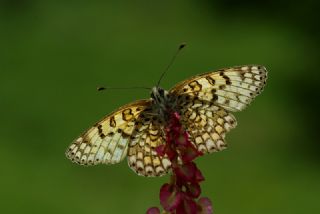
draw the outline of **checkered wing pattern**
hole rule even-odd
[[[159,156],[155,150],[155,148],[165,143],[165,136],[163,120],[159,118],[159,115],[155,114],[153,110],[146,109],[146,111],[142,112],[140,116],[136,122],[136,126],[133,132],[131,137],[131,141],[129,145],[128,154],[128,163],[131,168],[138,174],[144,176],[152,177],[157,176],[161,176],[167,173],[171,167],[171,163],[169,159],[165,156]]]
[[[235,118],[229,111],[240,111],[247,107],[258,94],[262,91],[267,79],[267,70],[262,66],[252,65],[250,66],[241,66],[223,69],[193,77],[182,82],[173,87],[169,92],[172,97],[176,97],[176,101],[175,110],[181,114],[181,120],[189,134],[192,141],[197,148],[204,153],[209,153],[222,150],[228,146],[224,139],[227,132],[236,126],[237,123]]]
[[[246,66],[240,66],[223,69],[213,72],[211,72],[196,76],[186,80],[178,84],[170,90],[170,93],[176,96],[185,97],[190,96],[191,98],[195,98],[213,103],[229,111],[240,111],[247,107],[257,95],[261,93],[265,85],[267,77],[267,71],[263,66],[255,65],[250,65]]]
[[[107,116],[93,126],[74,141],[69,147],[66,152],[66,156],[74,162],[83,165],[95,165],[100,163],[109,164],[117,163],[124,159],[127,155],[130,138],[134,130],[137,119],[142,112],[151,105],[151,100],[140,100],[122,107]]]

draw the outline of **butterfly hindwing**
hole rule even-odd
[[[204,153],[208,153],[220,151],[227,147],[225,140],[225,134],[232,128],[236,127],[237,123],[235,117],[230,113],[221,107],[215,105],[207,101],[196,99],[182,99],[180,96],[180,100],[177,111],[181,114],[181,122],[185,128],[188,133],[190,137],[191,142],[196,146],[198,150]]]
[[[170,168],[171,164],[170,160],[165,156],[159,156],[155,150],[159,146],[165,144],[164,121],[150,109],[142,112],[136,122],[136,126],[131,136],[131,140],[129,145],[128,154],[128,163],[132,170],[136,172],[139,175],[151,177],[157,176],[161,176],[167,173]]]
[[[173,87],[170,91],[171,94],[177,96],[188,95],[192,97],[196,97],[199,99],[208,101],[220,106],[229,111],[239,111],[244,109],[262,90],[266,82],[267,72],[263,66],[255,65],[248,65],[246,66],[240,66],[223,69],[213,72],[207,73],[193,77],[182,82]]]
[[[67,157],[76,163],[83,165],[95,165],[101,163],[110,164],[117,163],[124,159],[127,155],[128,145],[131,135],[134,129],[135,123],[141,112],[146,108],[150,106],[151,102],[150,100],[140,100],[124,106],[105,117],[84,133],[71,144],[66,152]]]

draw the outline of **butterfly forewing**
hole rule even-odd
[[[127,156],[128,144],[135,125],[135,121],[143,110],[150,106],[151,102],[150,100],[140,100],[122,107],[107,116],[97,123],[78,138],[70,145],[66,153],[67,157],[74,162],[85,165],[95,165],[99,163],[111,164],[120,162],[122,160]]]
[[[263,66],[255,65],[249,65],[247,66],[240,66],[223,69],[213,72],[211,72],[193,77],[178,84],[170,90],[170,93],[177,96],[186,95],[210,102],[222,107],[227,110],[232,111],[240,111],[250,104],[254,97],[258,95],[262,90],[266,82],[267,74],[266,70]]]

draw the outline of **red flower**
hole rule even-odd
[[[193,161],[196,158],[202,155],[191,142],[187,133],[180,122],[180,117],[178,113],[175,112],[170,115],[170,120],[166,129],[166,144],[156,148],[156,152],[161,156],[167,156],[170,160],[172,164],[172,169],[171,182],[163,185],[160,190],[160,202],[165,211],[169,212],[172,214],[176,213],[177,214],[213,214],[212,207],[210,200],[207,198],[200,198],[197,202],[196,199],[201,195],[201,189],[199,183],[205,180],[201,172]],[[153,207],[147,210],[147,214],[160,214],[160,209]]]
[[[201,212],[199,213],[204,214],[212,214],[213,212],[212,204],[209,198],[200,198],[198,201],[198,206],[199,204],[201,208],[200,210]]]
[[[204,180],[204,178],[201,173],[199,169],[197,167],[195,163],[191,162],[183,165],[180,165],[173,167],[173,171],[177,178],[178,182],[186,183],[189,182],[194,183],[198,183]]]
[[[146,214],[160,214],[160,212],[159,208],[155,207],[152,207],[148,209]]]
[[[161,204],[166,211],[172,211],[176,209],[181,202],[183,196],[181,192],[177,186],[170,184],[165,184],[161,187],[160,192],[160,200]]]

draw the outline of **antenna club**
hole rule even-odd
[[[97,87],[97,91],[107,90],[106,89],[105,87]]]
[[[181,43],[178,49],[180,50],[184,48],[187,44],[186,43],[182,43],[182,45]]]
[[[119,90],[123,89],[127,90],[128,89],[144,89],[151,90],[151,88],[149,87],[140,86],[124,87],[106,87],[100,86],[102,87],[97,87],[97,91],[107,90],[108,88],[108,90],[113,89],[117,89],[115,90],[121,89]]]

